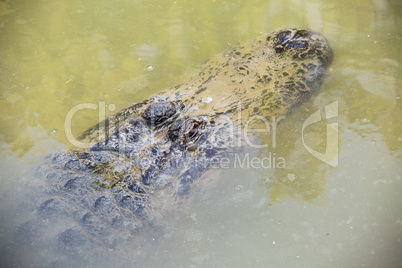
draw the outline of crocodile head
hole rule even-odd
[[[265,116],[279,116],[287,113],[317,90],[323,81],[324,75],[332,59],[332,51],[328,42],[322,35],[308,30],[286,29],[267,34],[263,34],[242,43],[225,52],[213,57],[204,67],[200,73],[188,81],[148,100],[124,110],[108,120],[104,125],[109,127],[104,139],[96,143],[87,150],[85,154],[76,154],[82,164],[108,182],[132,181],[161,188],[174,181],[188,181],[187,177],[196,177],[201,168],[189,163],[195,159],[207,159],[221,149],[225,149],[222,144],[233,141],[227,122],[220,120],[224,117],[231,119],[237,117],[236,112],[240,109],[245,120],[254,115]],[[92,137],[100,132],[86,133],[86,138],[97,140]],[[215,131],[211,136],[211,129]]]

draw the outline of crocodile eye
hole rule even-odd
[[[204,130],[204,128],[203,121],[195,121],[191,122],[187,125],[184,133],[184,137],[186,141],[190,141],[194,142],[198,140],[198,139],[202,134]]]
[[[202,117],[186,117],[179,120],[172,124],[169,130],[168,135],[169,139],[173,141],[178,141],[176,142],[183,143],[187,147],[189,147],[197,141],[201,137],[205,130],[206,122]]]
[[[177,112],[182,109],[182,105],[181,107],[177,102],[161,102],[159,103],[154,103],[149,105],[144,111],[142,115],[148,125],[151,126],[157,127],[168,122],[177,115]]]
[[[277,34],[277,39],[280,45],[281,44],[282,44],[286,42],[291,36],[291,32],[287,30],[285,31],[283,31]]]

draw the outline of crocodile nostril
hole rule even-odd
[[[307,32],[309,31],[303,30],[299,30],[299,32],[298,30],[292,39],[296,39],[300,37],[307,37],[309,33]]]
[[[296,40],[292,40],[294,41],[291,41],[286,45],[290,48],[295,49],[299,49],[306,48],[308,44],[307,43],[306,41]]]
[[[291,32],[289,31],[284,31],[280,32],[277,36],[277,39],[280,44],[282,44],[288,40],[289,40],[289,39],[291,36]]]

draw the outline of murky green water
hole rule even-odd
[[[224,170],[212,175],[217,184],[206,193],[195,193],[179,212],[166,223],[162,235],[149,235],[142,247],[133,249],[133,255],[150,267],[366,267],[401,267],[402,223],[400,190],[402,185],[401,152],[402,139],[401,108],[401,57],[402,8],[398,1],[375,0],[344,1],[292,0],[282,1],[227,1],[219,0],[197,1],[119,1],[95,0],[80,1],[16,0],[0,2],[0,69],[1,85],[0,128],[2,193],[7,182],[25,174],[31,163],[63,144],[67,144],[64,131],[65,116],[72,107],[81,103],[115,105],[117,110],[127,107],[186,79],[207,59],[218,52],[257,34],[287,27],[309,28],[324,34],[334,47],[335,59],[323,89],[318,95],[285,120],[278,130],[276,148],[272,143],[272,136],[261,137],[261,142],[267,141],[270,147],[258,153],[260,157],[284,157],[287,169],[271,168]],[[306,151],[301,139],[302,124],[314,112],[333,102],[338,102],[338,118],[322,121],[305,129],[305,143],[321,153],[326,151],[326,124],[337,122],[339,126],[339,165],[333,167],[318,160]],[[73,120],[74,133],[78,134],[97,122],[98,111],[89,109],[77,114]]]

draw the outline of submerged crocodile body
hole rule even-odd
[[[87,148],[77,148],[49,157],[38,172],[41,182],[42,191],[33,201],[31,219],[20,225],[16,233],[23,244],[30,245],[37,239],[36,245],[43,244],[42,248],[50,249],[55,248],[69,256],[92,254],[98,248],[113,249],[120,241],[134,238],[141,226],[152,224],[189,194],[194,181],[199,179],[220,157],[228,157],[241,148],[244,140],[240,130],[245,127],[246,121],[255,116],[267,118],[279,117],[288,113],[318,90],[322,83],[326,71],[332,59],[332,51],[326,39],[320,34],[305,30],[288,29],[258,36],[212,58],[198,75],[186,82],[122,111],[87,131],[79,139]],[[32,247],[28,246],[19,253],[36,256],[42,250],[40,246]],[[56,261],[65,257],[55,254]]]

